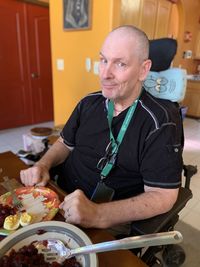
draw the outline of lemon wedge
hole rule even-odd
[[[33,216],[27,212],[22,212],[20,216],[20,225],[22,226],[26,226],[32,223],[33,221]]]
[[[16,230],[20,225],[20,216],[17,214],[13,215],[10,215],[5,218],[4,223],[3,225],[4,229],[9,230]]]

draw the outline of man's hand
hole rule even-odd
[[[99,205],[89,200],[81,190],[76,190],[72,193],[67,195],[64,200],[60,205],[60,208],[64,210],[64,216],[66,220],[66,222],[83,226],[83,227],[88,228],[96,227],[101,228],[99,224],[99,219],[98,221],[99,216],[98,211],[98,207]]]
[[[58,139],[43,156],[34,166],[26,170],[22,170],[20,173],[20,177],[22,182],[25,186],[34,186],[32,185],[44,186],[47,184],[50,179],[49,170],[53,167],[58,165],[65,161],[70,153],[70,149],[64,144],[62,139],[60,136]]]
[[[170,210],[175,202],[178,194],[178,189],[171,189],[153,188],[145,186],[145,192],[137,196],[122,200],[113,201],[105,203],[95,203],[89,200],[84,194],[81,190],[76,190],[72,193],[66,196],[63,202],[59,207],[64,210],[64,215],[66,222],[79,225],[86,228],[96,228],[105,229],[111,227],[115,225],[123,224],[129,222],[146,219],[166,212]]]
[[[48,169],[45,165],[39,164],[36,163],[36,165],[32,167],[25,170],[23,170],[20,172],[20,176],[22,183],[26,186],[32,186],[36,185],[41,186],[45,186],[48,182],[50,178],[49,174],[49,170]]]

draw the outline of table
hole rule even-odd
[[[99,253],[98,255],[99,263],[99,267],[132,267],[130,266],[137,267],[147,267],[147,265],[141,261],[141,260],[128,250],[123,250],[119,251],[115,251]],[[14,154],[9,151],[8,152],[0,153],[0,167],[3,171],[0,175],[0,182],[2,182],[2,178],[6,175],[10,178],[15,178],[19,183],[20,181],[19,174],[21,170],[29,167],[23,162]],[[93,243],[96,243],[105,241],[114,240],[114,238],[111,234],[104,230],[96,229],[84,229],[84,232],[89,236]],[[60,190],[52,181],[49,185],[50,188],[57,192],[62,201],[64,197],[64,191]],[[57,220],[64,220],[61,214],[57,214],[55,218]],[[0,195],[6,192],[4,188],[0,185]]]

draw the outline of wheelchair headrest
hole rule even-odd
[[[149,57],[152,62],[152,66],[150,71],[144,83],[144,88],[151,94],[156,97],[170,100],[174,102],[181,102],[185,95],[187,79],[186,78],[186,70],[178,68],[169,68],[177,50],[177,41],[171,38],[162,38],[160,39],[150,40],[150,48]]]
[[[146,91],[147,91],[154,96],[158,98],[166,99],[170,100],[174,102],[181,102],[183,99],[185,95],[187,80],[186,70],[178,68],[172,68],[164,71],[156,72],[150,71],[143,85]]]
[[[166,70],[170,67],[172,60],[173,60],[177,50],[177,42],[175,39],[169,38],[159,38],[161,39],[150,40],[149,43],[150,47],[149,52],[149,57],[152,61],[151,71],[161,71]]]

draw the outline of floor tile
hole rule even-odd
[[[200,214],[192,210],[186,215],[186,216],[181,219],[184,222],[199,230],[200,230]]]
[[[188,165],[193,165],[197,166],[198,172],[191,178],[190,187],[192,191],[193,195],[193,198],[188,202],[186,206],[180,213],[180,220],[181,220],[189,224],[195,228],[199,230],[200,230],[200,120],[191,119],[187,117],[184,121],[184,123],[185,143],[183,155],[184,163]]]
[[[181,220],[183,220],[185,216],[186,217],[191,211],[191,208],[190,208],[187,206],[183,208],[179,214],[180,221]]]
[[[199,202],[195,204],[191,209],[192,210],[198,214],[200,215],[200,206]]]

